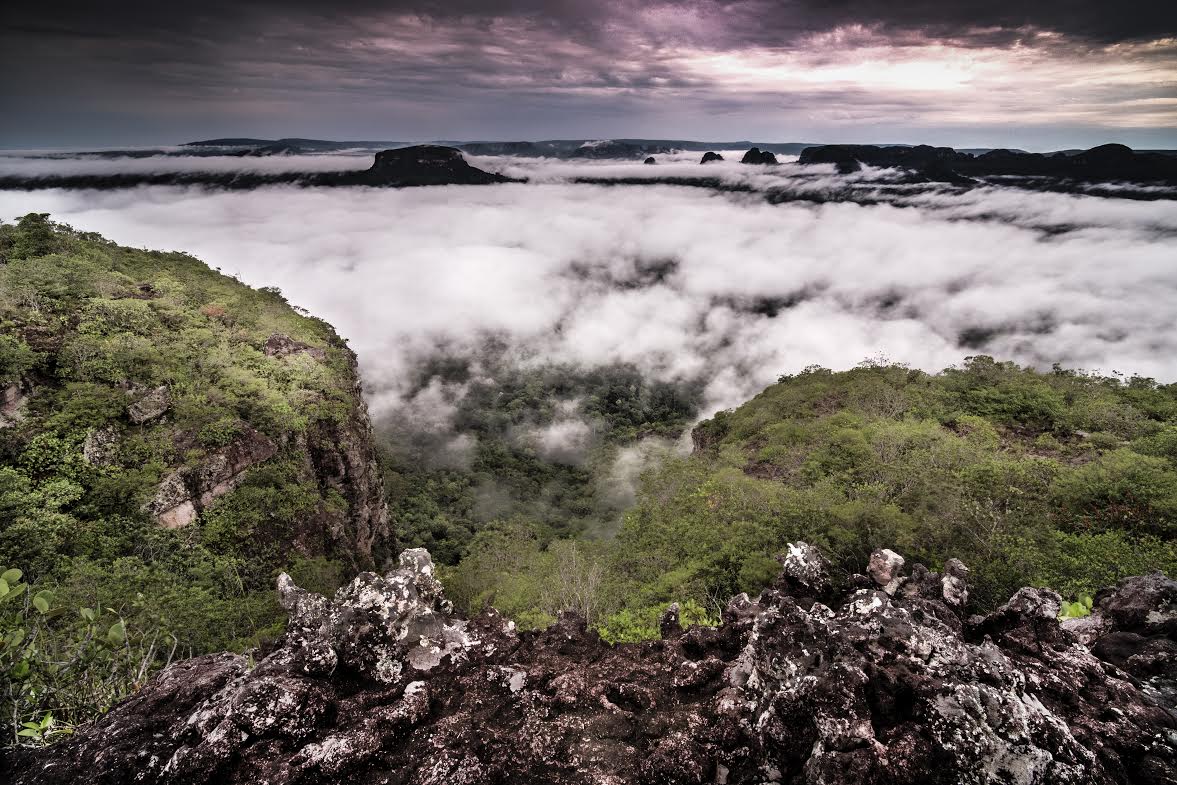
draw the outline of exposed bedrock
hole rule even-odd
[[[873,783],[1169,783],[1177,781],[1177,716],[1165,680],[1173,677],[1175,582],[1160,575],[1130,579],[1098,596],[1091,621],[1059,624],[1060,596],[1048,590],[1025,588],[989,616],[964,618],[967,568],[953,561],[939,574],[884,550],[872,557],[869,572],[838,583],[818,551],[800,542],[781,557],[781,577],[755,600],[743,594],[729,601],[720,627],[680,629],[674,607],[662,618],[663,640],[610,647],[570,614],[544,632],[522,632],[493,611],[468,621],[453,614],[425,550],[407,550],[388,574],[363,573],[329,600],[279,578],[279,596],[291,615],[286,635],[270,650],[255,653],[256,666],[238,655],[211,655],[173,665],[88,730],[55,747],[14,760],[16,783],[398,783],[424,785],[491,783],[809,783],[869,785]]]

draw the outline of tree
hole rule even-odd
[[[57,248],[58,242],[50,222],[48,213],[29,213],[22,217],[17,224],[13,245],[8,258],[12,260],[17,260],[44,256],[53,253]]]

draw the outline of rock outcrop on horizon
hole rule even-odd
[[[712,151],[704,152],[699,164],[705,164],[713,162],[719,162],[725,160],[721,154]]]
[[[771,165],[779,163],[773,153],[768,151],[763,151],[756,147],[754,147],[747,151],[741,160],[742,164]]]
[[[331,599],[304,592],[283,574],[277,588],[291,619],[284,637],[254,659],[222,653],[174,664],[86,731],[44,751],[22,750],[8,761],[15,785],[67,783],[390,783],[424,785],[491,783],[702,783],[745,784],[1024,783],[1036,785],[1173,782],[1177,775],[1177,722],[1171,685],[1177,623],[1177,583],[1159,574],[1129,579],[1097,596],[1094,615],[1084,625],[1059,624],[1060,597],[1050,590],[1025,588],[989,616],[965,617],[967,568],[953,559],[940,574],[917,564],[906,570],[899,553],[878,551],[865,574],[838,581],[815,548],[790,544],[776,582],[756,599],[741,594],[727,603],[721,627],[681,629],[674,606],[663,616],[661,641],[609,646],[572,614],[542,632],[521,632],[493,610],[469,621],[453,614],[425,550],[407,550],[388,574],[363,573]]]
[[[280,172],[268,173],[248,171],[234,172],[201,171],[91,175],[11,176],[0,177],[0,189],[32,190],[49,188],[86,189],[104,190],[145,186],[204,186],[237,190],[247,190],[271,185],[292,184],[307,187],[346,187],[350,186],[409,187],[437,185],[483,185],[519,181],[504,175],[484,171],[469,164],[459,149],[437,145],[416,145],[377,152],[371,167],[358,171],[301,172]]]
[[[470,165],[465,159],[461,151],[454,148],[435,145],[416,145],[416,146],[387,150],[377,153],[372,167],[360,175],[358,184],[367,184],[391,186],[458,185],[478,185],[507,182],[512,179],[502,175],[486,172]]]
[[[908,169],[932,181],[969,183],[976,177],[1065,178],[1086,182],[1128,181],[1146,183],[1154,182],[1177,185],[1177,157],[1158,153],[1137,152],[1121,144],[1106,144],[1073,154],[1061,152],[1042,154],[1002,150],[992,150],[976,156],[947,147],[933,147],[925,145],[881,147],[869,145],[826,145],[806,148],[799,157],[799,164],[835,164],[840,173],[852,173],[865,166]]]

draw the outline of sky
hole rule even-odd
[[[5,3],[0,16],[0,148],[147,146],[222,136],[301,137],[400,141],[627,137],[820,142],[903,142],[1048,150],[1118,141],[1138,148],[1177,147],[1177,4],[1169,0],[989,0],[893,2],[886,0],[697,0],[693,2],[522,0],[427,2],[420,0],[343,0],[329,4],[295,0],[208,0],[198,3],[64,1],[52,3]]]

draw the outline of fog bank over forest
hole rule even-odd
[[[235,193],[196,189],[144,188],[123,192],[0,193],[0,217],[36,210],[127,244],[186,250],[254,286],[279,286],[292,302],[333,323],[359,353],[376,411],[397,403],[415,363],[437,352],[471,356],[492,336],[524,360],[590,365],[631,362],[655,379],[705,381],[704,413],[740,402],[779,376],[815,363],[842,369],[878,355],[933,371],[980,351],[1047,368],[1053,362],[1094,370],[1139,373],[1167,381],[1177,378],[1177,334],[1171,320],[1177,277],[1165,239],[1177,235],[1177,217],[1169,203],[985,188],[960,192],[918,186],[893,203],[768,204],[755,193],[732,194],[662,185],[623,188],[569,183],[568,176],[627,177],[691,166],[475,158],[477,164],[535,178],[537,182],[482,188],[450,187],[399,190],[274,187]],[[709,176],[818,188],[834,173],[798,174],[787,165],[769,171],[729,163],[706,167]],[[869,169],[851,181],[865,193],[887,173]]]

